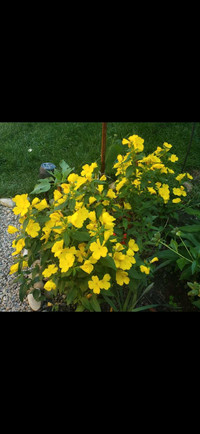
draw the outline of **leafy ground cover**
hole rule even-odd
[[[50,161],[57,165],[63,159],[78,172],[81,168],[83,164],[89,164],[95,161],[100,162],[101,137],[101,122],[89,122],[85,123],[69,122],[30,122],[26,123],[22,122],[11,122],[6,123],[0,123],[0,197],[10,197],[24,192],[24,185],[28,193],[32,190],[38,179],[39,168],[42,163]],[[179,163],[180,167],[184,160],[185,155],[190,138],[192,127],[192,123],[173,123],[141,122],[137,123],[117,122],[108,122],[107,139],[107,151],[117,141],[132,134],[136,134],[144,138],[146,151],[150,152],[157,146],[161,146],[164,141],[172,144],[174,152],[179,155]],[[198,170],[200,166],[200,148],[199,144],[200,130],[200,123],[197,123],[193,139],[191,152],[187,162],[187,170],[196,169]]]

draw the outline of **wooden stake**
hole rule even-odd
[[[101,154],[101,173],[103,174],[105,171],[105,162],[106,148],[106,144],[107,128],[107,123],[103,122],[102,125],[102,137]]]

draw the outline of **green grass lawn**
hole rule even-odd
[[[94,122],[81,123],[71,122],[62,123],[54,122],[43,122],[39,123],[31,122],[28,123],[20,122],[14,123],[0,123],[0,197],[12,197],[16,194],[29,193],[37,182],[40,165],[44,162],[51,162],[58,166],[60,161],[63,159],[72,167],[79,171],[82,165],[96,161],[100,163],[101,143],[101,132],[102,124]],[[179,158],[179,167],[183,162],[190,137],[193,123],[155,123],[143,122],[139,123],[113,122],[108,124],[107,135],[107,150],[111,146],[114,141],[135,134],[139,135],[144,139],[145,151],[150,152],[154,150],[157,146],[162,146],[163,142],[165,141],[173,145],[173,151]],[[187,162],[186,170],[195,169],[200,169],[200,123],[197,123],[193,140],[191,152]],[[32,148],[32,152],[27,151]]]

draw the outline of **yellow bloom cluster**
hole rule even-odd
[[[147,193],[155,201],[159,203],[161,197],[165,205],[169,202],[171,197],[171,203],[177,203],[181,202],[181,199],[172,197],[172,194],[185,197],[187,194],[183,186],[180,186],[180,184],[186,176],[189,180],[194,178],[188,173],[180,174],[176,176],[173,168],[167,166],[170,163],[174,163],[178,161],[178,157],[174,154],[168,154],[171,151],[172,145],[166,142],[164,142],[162,147],[158,146],[155,151],[145,156],[143,155],[144,145],[144,140],[136,136],[131,136],[127,139],[123,139],[122,144],[128,146],[128,150],[125,156],[118,155],[117,162],[113,167],[116,171],[117,180],[116,183],[116,190],[121,197],[125,196],[126,194],[131,195],[135,194],[139,195],[143,194],[147,198]],[[179,185],[176,186],[176,181],[178,181]]]

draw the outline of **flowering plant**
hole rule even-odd
[[[185,173],[175,176],[174,163],[179,160],[176,155],[170,152],[172,145],[167,142],[163,143],[163,148],[159,147],[153,152],[147,156],[143,153],[144,149],[144,140],[136,135],[132,135],[127,139],[123,139],[122,144],[129,147],[126,156],[118,155],[115,165],[117,179],[116,184],[116,189],[120,196],[127,197],[130,202],[133,209],[137,208],[137,213],[141,213],[141,202],[148,204],[150,199],[151,207],[154,203],[157,207],[163,207],[163,204],[168,204],[168,210],[172,211],[173,207],[169,207],[169,203],[176,204],[181,203],[183,197],[187,195],[186,191],[182,183],[188,178],[193,179],[189,173]],[[140,200],[138,202],[138,196]]]
[[[120,309],[115,305],[122,306],[122,310],[133,310],[137,302],[137,289],[147,285],[147,279],[151,273],[158,258],[154,255],[146,259],[142,259],[142,244],[137,239],[137,228],[134,229],[135,215],[141,215],[140,206],[150,199],[151,203],[162,206],[167,204],[170,199],[171,188],[173,188],[173,195],[172,204],[180,203],[182,197],[186,196],[185,188],[180,183],[185,176],[191,178],[190,174],[182,174],[176,177],[177,185],[172,187],[171,176],[175,172],[170,168],[164,165],[164,161],[174,163],[178,158],[173,154],[167,154],[172,146],[166,143],[152,154],[145,157],[143,153],[143,139],[137,136],[131,136],[128,140],[123,138],[123,145],[128,145],[129,150],[125,156],[118,155],[116,165],[116,178],[115,188],[110,185],[105,174],[101,175],[98,169],[97,163],[85,164],[82,168],[80,176],[69,169],[65,180],[57,175],[58,182],[54,184],[53,199],[49,201],[35,197],[32,201],[27,194],[17,195],[12,199],[16,205],[13,209],[14,215],[19,215],[20,229],[9,226],[8,233],[16,232],[17,236],[12,246],[15,250],[11,255],[16,256],[16,261],[10,270],[10,274],[17,273],[17,279],[20,283],[20,300],[24,298],[27,293],[32,292],[37,299],[43,299],[49,294],[52,298],[60,293],[68,305],[73,305],[75,310],[101,311],[101,304],[105,303],[115,310]],[[120,303],[121,290],[125,287],[129,288],[123,303]],[[44,290],[37,289],[37,283],[44,281]]]

